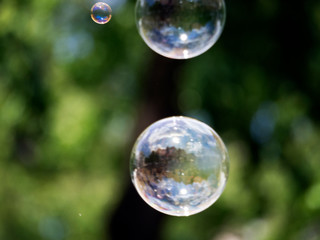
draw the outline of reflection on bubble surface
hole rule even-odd
[[[227,151],[224,144],[219,136],[207,125],[197,120],[184,117],[171,117],[156,122],[147,128],[139,137],[134,145],[130,162],[130,168],[132,180],[140,196],[151,206],[159,211],[170,215],[179,216],[188,216],[202,211],[214,203],[220,196],[225,186],[228,177],[229,161]]]
[[[222,32],[225,20],[225,7],[224,0],[138,0],[136,7],[136,21],[139,32],[143,39],[150,48],[159,54],[170,58],[179,59],[185,59],[197,56],[208,50],[217,40]]]
[[[111,7],[107,4],[103,2],[99,2],[95,4],[94,4],[92,8],[91,9],[91,17],[93,21],[99,24],[104,24],[110,21],[112,15],[112,11]]]

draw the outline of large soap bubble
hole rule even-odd
[[[136,6],[136,22],[139,32],[143,39],[150,48],[159,54],[169,58],[180,59],[188,59],[199,55],[210,49],[217,40],[221,34],[224,26],[225,18],[225,5],[224,0],[138,0]]]
[[[175,216],[186,216],[198,213],[204,210],[213,204],[219,197],[223,191],[228,177],[229,166],[229,162],[227,150],[223,142],[214,130],[207,125],[197,120],[185,117],[169,117],[156,122],[149,126],[138,138],[133,148],[130,163],[130,170],[133,183],[139,194],[150,206],[163,213]]]

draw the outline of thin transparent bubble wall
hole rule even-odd
[[[137,27],[141,36],[147,45],[153,50],[159,54],[169,58],[178,59],[188,59],[199,55],[203,53],[213,46],[221,34],[224,26],[226,13],[224,0],[137,0],[136,7],[136,21]]]
[[[206,209],[214,203],[222,193],[225,187],[227,181],[229,169],[229,160],[227,150],[223,142],[216,132],[207,125],[197,120],[185,117],[170,117],[156,122],[149,126],[138,138],[133,148],[130,163],[130,170],[132,181],[139,194],[145,202],[155,209],[166,214],[176,216],[187,216],[198,213]]]

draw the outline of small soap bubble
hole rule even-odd
[[[99,24],[104,24],[109,22],[111,18],[112,14],[112,10],[110,6],[106,3],[102,2],[97,2],[99,3],[95,3],[91,9],[91,17],[93,21]]]
[[[224,26],[226,13],[224,0],[138,0],[136,6],[136,23],[140,34],[147,45],[153,50],[159,54],[169,58],[178,59],[188,59],[199,55],[211,48],[218,39],[222,32]]]
[[[229,166],[229,160],[227,150],[223,142],[216,132],[207,125],[195,119],[184,117],[169,117],[156,122],[151,125],[139,136],[134,145],[131,156],[130,163],[130,170],[132,181],[139,194],[145,202],[155,209],[166,214],[176,216],[187,216],[198,213],[206,209],[214,203],[222,193],[225,187],[228,178]]]

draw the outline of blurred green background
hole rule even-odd
[[[153,122],[145,119],[143,107],[146,103],[145,92],[146,79],[152,80],[153,69],[162,72],[169,71],[161,67],[178,61],[168,60],[153,53],[140,38],[134,22],[134,1],[121,0],[110,2],[113,12],[112,21],[102,26],[94,23],[90,18],[90,8],[94,2],[87,0],[0,0],[0,240],[64,240],[111,239],[108,227],[113,215],[130,182],[128,164],[132,143],[143,128],[136,127],[144,120],[144,127]],[[278,239],[315,240],[320,239],[320,10],[320,2],[316,0],[297,1],[263,0],[238,1],[227,0],[227,19],[224,32],[214,47],[201,56],[185,61],[181,61],[171,74],[175,80],[175,90],[172,94],[172,104],[178,106],[175,113],[194,117],[211,125],[225,141],[230,154],[231,170],[227,187],[219,200],[205,212],[186,218],[164,216],[159,239],[170,240],[274,240]],[[166,64],[155,65],[158,60]],[[153,85],[161,84],[154,79]],[[157,121],[157,114],[151,119]]]

